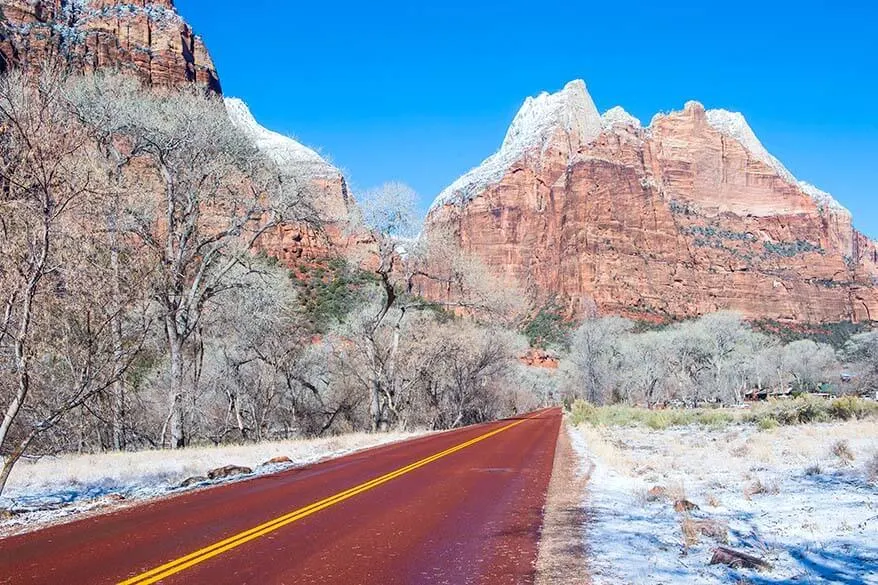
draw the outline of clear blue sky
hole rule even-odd
[[[600,111],[620,104],[647,124],[655,112],[679,109],[691,98],[709,106],[742,111],[763,143],[799,177],[831,192],[853,212],[857,226],[878,239],[878,8],[874,2],[744,1],[721,4],[703,1],[594,3],[559,0],[489,2],[467,1],[292,2],[275,0],[176,0],[180,12],[204,38],[218,68],[225,94],[244,98],[262,124],[319,149],[348,174],[354,188],[367,188],[392,179],[404,181],[420,192],[425,208],[442,188],[496,150],[522,100],[543,90],[555,91],[573,78],[583,78]]]

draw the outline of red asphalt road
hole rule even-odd
[[[533,581],[539,531],[561,418],[559,409],[542,411],[518,425],[186,569],[160,582],[172,584],[406,584],[525,584]],[[323,499],[515,422],[511,420],[470,427],[376,448],[326,462],[237,483],[196,491],[119,511],[0,540],[0,584],[112,584],[128,579]]]

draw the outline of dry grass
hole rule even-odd
[[[840,460],[845,465],[850,465],[856,458],[850,447],[850,446],[846,440],[838,440],[833,445],[831,449],[832,454]]]
[[[760,479],[756,479],[756,480],[746,487],[745,486],[744,493],[745,496],[749,501],[753,496],[766,494],[771,495],[775,495],[780,493],[780,487],[775,481],[767,481]]]
[[[14,468],[8,486],[10,493],[24,493],[70,485],[89,485],[102,483],[127,484],[141,482],[177,482],[190,476],[205,474],[208,470],[230,464],[255,468],[272,458],[286,456],[296,463],[304,463],[333,455],[412,437],[414,433],[369,434],[360,433],[309,440],[295,440],[250,444],[192,448],[175,451],[150,451],[68,455],[21,462]]]
[[[775,426],[763,431],[755,423],[715,427],[693,424],[687,427],[652,430],[639,426],[579,426],[588,450],[595,454],[598,480],[591,487],[602,506],[604,528],[597,531],[591,546],[597,551],[609,550],[599,542],[611,542],[610,552],[621,546],[626,554],[637,555],[637,571],[666,577],[677,569],[671,551],[682,545],[690,549],[688,554],[707,554],[715,544],[727,541],[738,547],[748,534],[767,534],[791,547],[818,537],[828,542],[850,535],[861,546],[867,546],[863,531],[874,515],[869,504],[870,495],[854,477],[871,477],[878,483],[878,427],[872,419]],[[614,538],[630,521],[643,539]],[[591,565],[601,574],[611,574],[618,563],[606,564],[597,559]],[[803,570],[796,560],[777,549],[787,570]],[[701,508],[688,510],[675,501],[688,492],[690,501]],[[638,581],[630,578],[618,582],[677,582],[669,578]],[[632,512],[628,509],[640,506],[644,509]],[[649,489],[661,487],[650,496]]]
[[[721,544],[728,544],[728,527],[726,523],[720,521],[709,519],[694,519],[687,516],[681,520],[681,530],[683,534],[684,543],[686,547],[693,547],[701,541],[701,537],[705,537]]]
[[[779,426],[839,421],[874,419],[878,416],[878,403],[853,396],[846,396],[828,400],[808,394],[793,399],[773,400],[759,403],[745,409],[719,408],[683,408],[651,409],[622,405],[595,406],[581,400],[575,401],[570,410],[571,421],[576,425],[586,422],[599,426],[643,426],[657,431],[674,427],[696,425],[717,428],[743,423],[753,423],[763,430],[770,430]]]
[[[631,459],[625,455],[623,449],[619,447],[621,441],[615,441],[608,437],[606,430],[589,425],[582,425],[576,429],[585,437],[590,451],[613,467],[613,468],[629,474],[634,470],[634,465]],[[644,467],[639,469],[641,472],[645,471]]]

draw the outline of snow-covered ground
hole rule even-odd
[[[761,431],[752,426],[730,426],[724,429],[686,427],[655,431],[643,428],[596,428],[586,425],[571,430],[572,441],[590,478],[584,503],[588,516],[584,532],[593,584],[825,584],[878,584],[878,485],[869,482],[869,462],[878,456],[878,422],[868,421],[796,426]],[[714,549],[721,544],[768,561],[773,568],[760,572],[709,564]],[[692,527],[700,520],[710,521],[717,538],[697,534],[687,547],[682,524]],[[674,511],[674,501],[685,498],[700,508],[682,513]],[[668,498],[653,499],[647,492],[657,485],[667,489]]]
[[[370,447],[411,438],[421,433],[366,434],[362,433],[310,440],[297,440],[214,447],[193,448],[176,451],[151,451],[71,455],[20,462],[14,469],[0,502],[0,535],[33,528],[78,514],[230,481],[238,481],[347,454]],[[251,467],[253,473],[212,481],[203,481],[184,488],[179,484],[187,478],[206,475],[207,471],[228,465]],[[267,461],[279,457],[288,457],[292,463],[263,465]]]

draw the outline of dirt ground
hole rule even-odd
[[[556,449],[553,473],[549,487],[537,563],[536,585],[586,585],[591,582],[587,573],[587,553],[583,537],[583,527],[586,520],[586,511],[583,502],[583,495],[588,478],[582,470],[578,456],[572,446],[566,422],[560,431]]]

